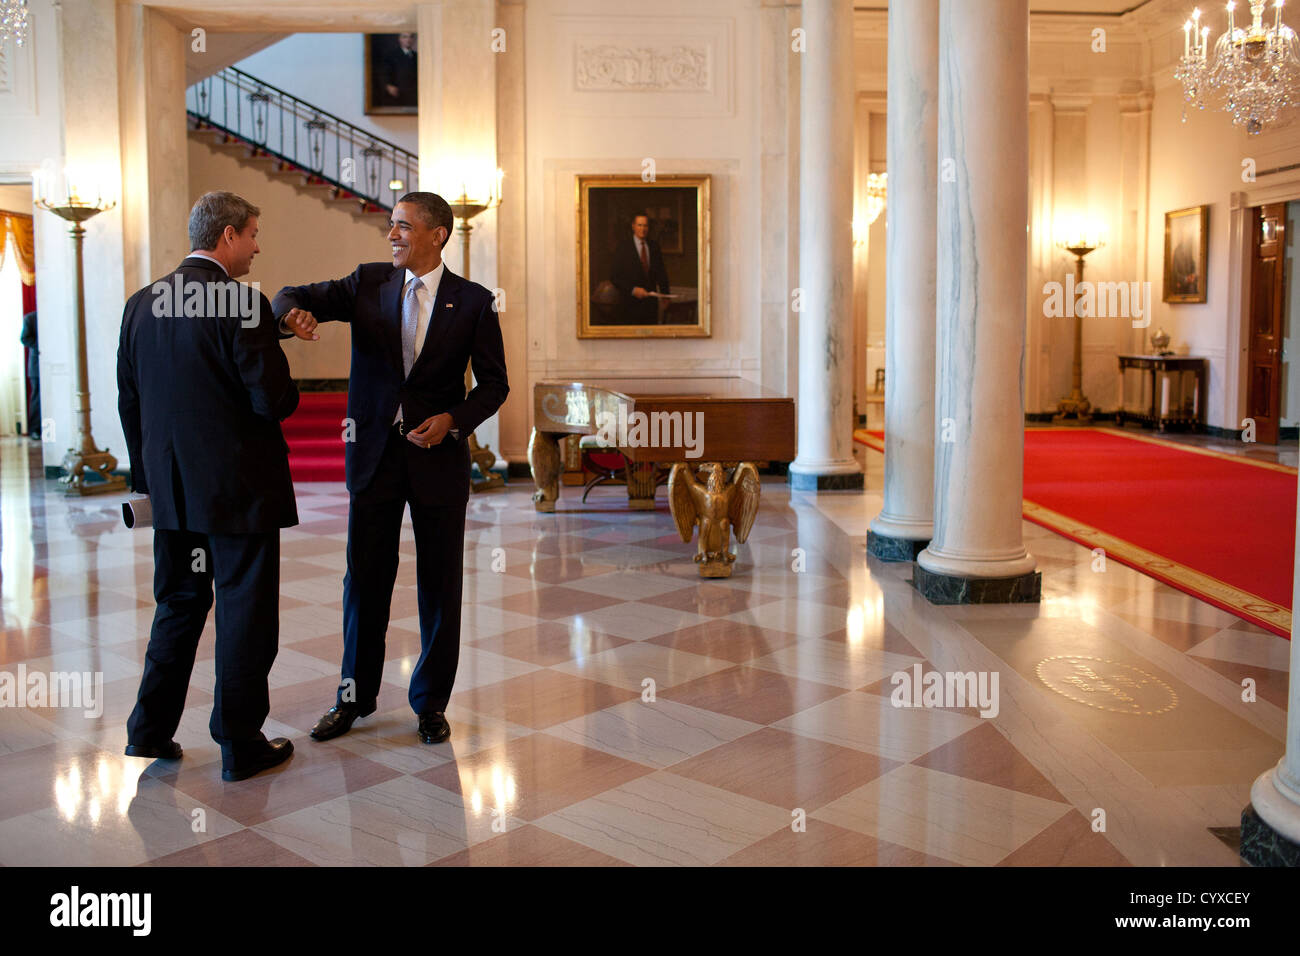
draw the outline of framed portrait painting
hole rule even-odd
[[[577,179],[577,309],[579,338],[710,337],[710,177],[706,175],[659,176],[654,182],[643,182],[639,176],[578,175]]]
[[[1202,205],[1165,213],[1163,301],[1173,303],[1203,303],[1207,301],[1206,273],[1208,240],[1208,206]]]
[[[417,33],[399,33],[395,34],[368,34],[364,36],[365,113],[369,115],[380,114],[416,114],[418,98],[417,69]]]

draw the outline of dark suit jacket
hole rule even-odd
[[[412,483],[427,502],[449,505],[464,504],[468,499],[470,479],[469,435],[504,403],[508,389],[502,334],[490,291],[444,268],[423,346],[408,378],[404,376],[401,343],[401,297],[407,271],[379,261],[362,265],[346,278],[279,290],[272,307],[278,319],[294,307],[310,311],[318,320],[350,322],[352,351],[347,415],[355,424],[355,441],[345,443],[347,488],[354,493],[364,490],[373,479],[400,403],[405,421],[411,429],[435,414],[450,413],[461,438],[448,437],[413,458]],[[476,384],[466,395],[464,371],[471,358]]]
[[[641,260],[634,239],[629,236],[615,246],[611,268],[611,281],[623,296],[624,313],[634,318],[633,324],[654,324],[657,320],[659,301],[653,298],[636,299],[631,292],[639,285],[648,292],[670,293],[669,279],[658,242],[646,239],[650,270],[647,274],[642,268]]]
[[[392,105],[413,106],[417,105],[418,55],[413,51],[409,56],[398,47],[384,54],[377,71],[380,87],[375,92],[377,102],[382,105]],[[395,98],[383,87],[389,83],[399,89],[399,93]]]
[[[245,328],[248,309],[213,309],[224,316],[175,314],[174,283],[231,284],[219,265],[198,257],[187,257],[173,274],[135,293],[125,305],[118,354],[118,406],[129,452],[134,490],[150,495],[155,528],[229,534],[263,533],[299,523],[285,444],[279,423],[296,409],[299,399],[266,297],[241,283],[233,283],[259,302],[258,323]]]
[[[29,349],[26,368],[28,381],[36,382],[39,378],[39,357],[37,311],[26,313],[23,317],[20,339],[22,344]]]

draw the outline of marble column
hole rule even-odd
[[[128,295],[174,269],[189,251],[187,225],[193,198],[189,192],[188,163],[176,160],[187,155],[186,85],[186,54],[191,38],[161,11],[141,5],[122,4],[116,8],[124,247],[125,288]],[[248,197],[256,204],[259,197]]]
[[[789,467],[789,482],[795,490],[862,489],[863,473],[852,455],[852,349],[853,333],[852,272],[853,137],[854,89],[852,0],[803,0],[801,25],[805,32],[806,49],[801,56],[800,137],[799,341],[798,444],[796,459]]]
[[[418,70],[418,103],[419,187],[452,201],[465,179],[483,189],[499,165],[497,142],[497,67],[501,54],[494,52],[492,31],[497,25],[495,0],[434,0],[415,5],[420,63],[434,66]],[[490,290],[499,289],[498,210],[487,210],[471,220],[469,278]],[[447,267],[463,277],[466,273],[458,224],[443,251]],[[479,426],[474,433],[479,446],[499,452],[499,411]],[[503,184],[503,203],[512,203],[516,217],[525,204],[521,182]],[[514,318],[509,305],[523,300],[516,286],[507,296],[507,312],[499,316],[505,338]],[[522,28],[505,36],[506,44],[522,42]],[[516,387],[508,401],[515,401],[528,390]],[[509,334],[513,354],[517,354],[518,335]]]
[[[934,603],[1037,602],[1042,580],[1022,540],[1022,508],[1024,419],[1023,390],[1027,283],[1028,157],[1028,0],[941,0],[938,139],[939,174],[938,191],[935,494],[934,532],[928,547],[918,555],[913,584]]]
[[[1300,866],[1300,646],[1293,633],[1290,648],[1290,676],[1284,755],[1277,765],[1258,776],[1251,789],[1250,802],[1242,813],[1240,852],[1242,859],[1255,866]],[[1300,605],[1300,545],[1297,539],[1293,585],[1293,609]],[[1300,516],[1300,488],[1296,511]]]
[[[884,560],[912,561],[928,542],[933,530],[934,487],[935,279],[939,22],[939,0],[913,0],[892,5],[888,22],[886,305],[885,469],[883,508],[871,523],[866,540],[869,553]]]

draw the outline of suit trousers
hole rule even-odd
[[[138,698],[127,725],[130,744],[161,747],[173,738],[181,719],[198,643],[216,594],[215,696],[209,728],[228,768],[256,750],[266,739],[260,730],[269,712],[268,676],[278,650],[279,531],[249,534],[210,534],[173,530],[154,530],[156,608]]]
[[[346,573],[344,583],[344,651],[337,703],[354,703],[367,711],[375,705],[379,692],[385,656],[385,640],[399,561],[399,541],[403,515],[409,504],[415,539],[416,575],[421,652],[410,676],[408,699],[415,714],[446,711],[458,664],[460,635],[466,501],[447,503],[428,500],[412,477],[411,465],[428,451],[413,444],[393,429],[389,433],[379,466],[368,487],[350,496]]]

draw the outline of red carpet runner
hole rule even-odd
[[[281,426],[290,450],[289,460],[292,477],[295,482],[329,481],[340,482],[345,480],[344,467],[343,420],[346,416],[346,392],[303,393],[298,408]]]
[[[1290,637],[1297,490],[1295,469],[1145,436],[1102,429],[1033,428],[1025,430],[1024,517],[1091,548],[1103,547],[1109,557],[1281,635]],[[883,433],[858,430],[854,440],[883,452]]]

